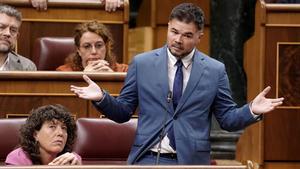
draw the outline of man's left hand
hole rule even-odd
[[[260,93],[256,96],[251,105],[251,109],[253,113],[258,115],[261,114],[269,112],[273,110],[278,106],[282,104],[284,99],[283,97],[274,99],[268,98],[266,98],[267,93],[272,89],[270,88],[272,87],[268,86]]]

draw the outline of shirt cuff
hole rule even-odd
[[[99,101],[95,101],[95,102],[100,103],[105,99],[106,95],[105,89],[104,91],[101,87],[101,91],[103,96]]]
[[[263,115],[259,114],[260,115],[253,113],[252,108],[252,102],[249,103],[249,108],[251,113],[253,117],[253,118],[258,120],[262,118],[260,117]]]

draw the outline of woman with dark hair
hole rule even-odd
[[[61,71],[79,71],[100,72],[127,72],[128,65],[124,64],[118,64],[112,51],[113,45],[113,39],[111,34],[108,28],[104,25],[98,21],[91,21],[85,23],[79,24],[75,29],[74,40],[77,51],[66,58],[64,65],[58,67],[56,70]]]
[[[77,154],[72,151],[73,145],[75,140],[77,136],[76,131],[76,125],[74,120],[71,116],[69,111],[61,105],[46,105],[31,111],[31,113],[26,122],[20,129],[20,147],[16,149],[9,153],[6,159],[5,163],[8,165],[31,165],[35,164],[40,165],[81,165],[81,157]]]

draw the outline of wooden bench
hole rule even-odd
[[[120,124],[117,123],[105,118],[80,118],[76,120],[77,129],[77,139],[74,146],[74,152],[78,153],[82,158],[84,164],[96,164],[125,165],[129,153],[134,140],[135,133],[137,124],[137,119],[132,119],[128,122]],[[4,164],[7,154],[17,147],[19,143],[19,130],[21,127],[21,125],[25,123],[26,118],[15,118],[13,119],[0,119],[0,138],[2,138],[0,142],[0,164]]]

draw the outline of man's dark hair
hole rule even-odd
[[[204,26],[204,14],[201,8],[191,3],[182,3],[173,8],[173,9],[170,15],[169,20],[176,19],[182,22],[189,23],[193,22],[197,26],[198,30],[202,30]]]
[[[11,17],[15,17],[17,21],[22,22],[22,17],[21,12],[20,12],[15,8],[11,6],[3,4],[0,3],[0,13],[6,14],[7,15]]]
[[[67,152],[72,152],[73,146],[74,143],[77,136],[77,130],[75,122],[69,111],[64,107],[62,105],[56,104],[58,105],[48,105],[40,107],[36,109],[32,110],[30,115],[27,119],[25,124],[21,127],[20,132],[20,144],[22,148],[29,156],[32,161],[33,164],[41,164],[41,161],[39,147],[39,143],[35,140],[34,135],[35,131],[39,131],[44,123],[44,122],[49,121],[57,120],[64,123],[66,125],[67,129],[67,135],[68,133],[66,144],[63,150],[58,155],[58,156]]]

